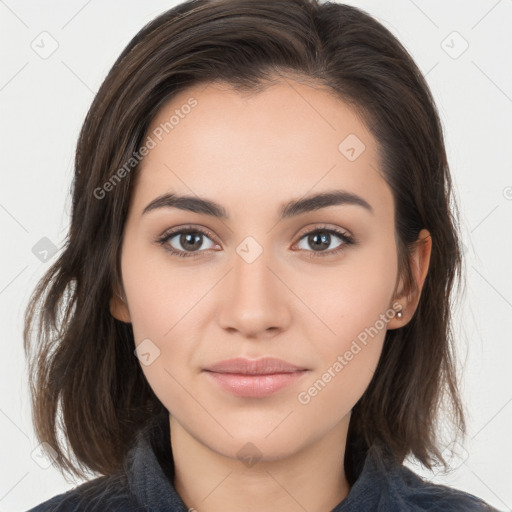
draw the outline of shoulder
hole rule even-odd
[[[392,481],[391,487],[396,494],[396,498],[407,506],[404,509],[416,511],[463,512],[499,512],[479,498],[469,493],[447,486],[433,483],[425,480],[408,468],[402,465],[398,468]]]
[[[469,493],[447,486],[433,483],[423,478],[403,464],[396,461],[388,449],[377,446],[373,446],[368,450],[361,474],[353,486],[354,496],[359,502],[364,501],[370,503],[377,511],[436,512],[500,512],[481,499]],[[357,506],[353,510],[360,510]]]
[[[141,512],[145,509],[139,504],[134,495],[130,491],[124,474],[108,476],[102,476],[86,482],[64,493],[55,496],[47,500],[32,508],[28,512],[77,512],[99,510],[106,510],[114,512]]]

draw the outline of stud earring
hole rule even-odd
[[[397,317],[397,318],[401,319],[403,316],[402,310],[398,311],[396,315]]]

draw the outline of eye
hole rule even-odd
[[[210,239],[214,236],[211,232],[195,227],[185,227],[165,233],[161,237],[157,239],[158,243],[165,247],[166,250],[179,257],[194,257],[205,250],[213,248],[212,246],[204,248],[203,246],[205,238],[209,239],[212,245],[217,245]]]
[[[324,257],[333,256],[345,250],[347,245],[352,245],[356,243],[353,237],[346,233],[333,228],[321,227],[310,231],[301,237],[299,243],[303,241],[309,246],[314,248],[314,250],[310,251],[306,248],[305,250],[309,251],[308,257]],[[327,250],[331,245],[333,241],[333,237],[341,240],[342,242],[334,248]]]
[[[185,226],[165,233],[160,237],[156,241],[172,254],[179,257],[194,257],[199,256],[204,252],[218,245],[211,239],[215,236],[209,231],[201,228],[190,226]],[[348,234],[337,229],[322,226],[308,232],[301,236],[298,245],[303,241],[313,249],[312,251],[307,248],[299,247],[302,250],[308,251],[308,257],[324,257],[333,256],[345,250],[346,246],[355,244],[356,242],[354,238]],[[331,245],[333,241],[333,236],[343,242],[334,248],[327,250]],[[209,240],[211,245],[208,247],[203,247],[205,238]]]

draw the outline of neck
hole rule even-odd
[[[217,453],[192,436],[171,415],[170,420],[171,445],[174,463],[174,487],[188,508],[201,512],[228,512],[244,510],[278,510],[285,512],[304,510],[311,512],[323,512],[331,510],[347,496],[349,489],[344,470],[344,457],[349,417],[345,418],[321,439],[312,441],[294,453],[278,459],[263,457],[245,461]]]

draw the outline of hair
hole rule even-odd
[[[99,198],[98,190],[139,151],[151,122],[166,101],[192,84],[220,82],[229,84],[241,93],[258,93],[279,77],[305,80],[326,88],[358,113],[378,143],[380,170],[393,193],[399,276],[408,295],[418,290],[410,269],[410,257],[422,228],[429,230],[433,242],[429,268],[416,310],[407,325],[386,332],[381,358],[369,386],[352,410],[345,453],[345,469],[348,481],[354,483],[363,458],[371,446],[385,446],[400,464],[410,454],[428,468],[440,462],[446,465],[439,446],[439,412],[446,406],[459,433],[465,433],[464,413],[458,390],[450,302],[457,277],[460,285],[462,254],[457,231],[457,214],[439,116],[429,87],[410,55],[389,30],[361,9],[337,3],[314,0],[193,0],[179,4],[145,25],[118,57],[98,91],[84,121],[77,143],[72,194],[71,224],[62,251],[35,288],[25,312],[24,346],[29,365],[32,413],[36,436],[55,450],[55,461],[61,471],[84,478],[87,471],[109,476],[120,469],[129,446],[150,419],[168,417],[168,412],[150,387],[134,354],[133,326],[117,320],[110,314],[109,299],[116,290],[123,292],[120,274],[120,250],[127,213],[137,173],[137,165]],[[58,438],[60,428],[65,438]]]

